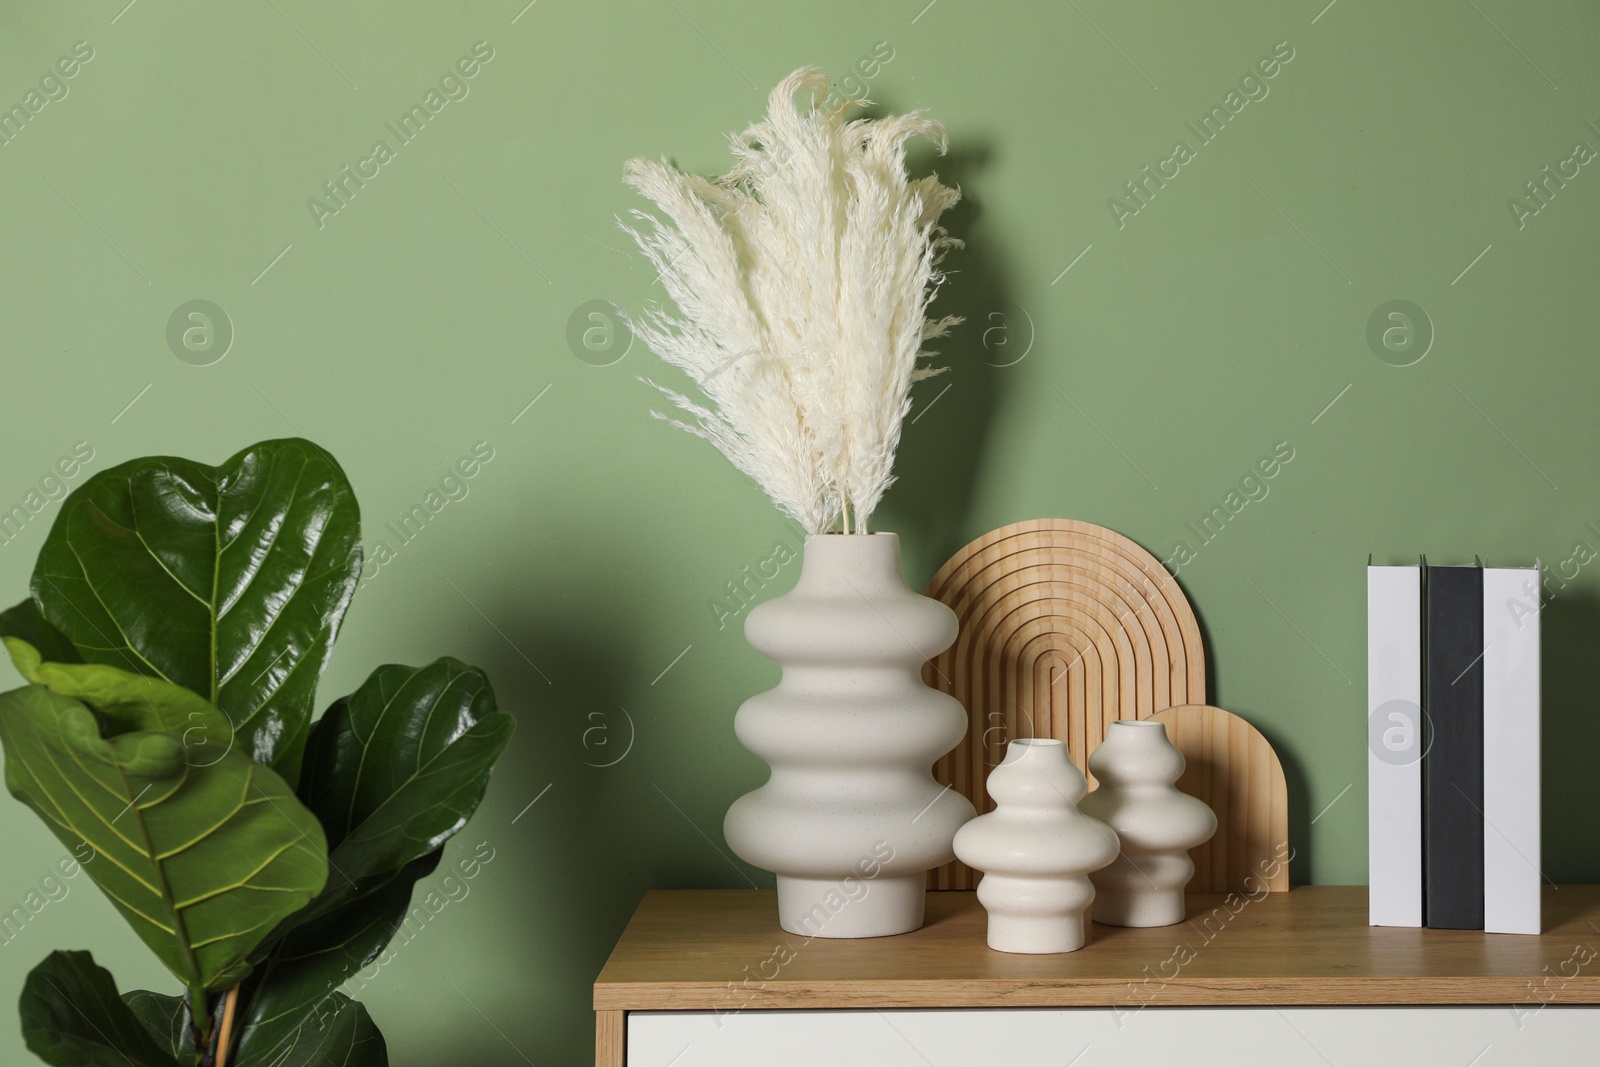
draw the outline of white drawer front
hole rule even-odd
[[[1100,1067],[1167,1064],[1184,1067],[1240,1067],[1251,1062],[1283,1067],[1380,1067],[1412,1063],[1420,1067],[1482,1067],[1593,1062],[1600,1039],[1600,1008],[1548,1007],[1542,1009],[1502,1007],[1371,1008],[1148,1008],[1142,1011],[1101,1009],[758,1011],[724,1014],[705,1012],[638,1012],[628,1015],[628,1067]]]

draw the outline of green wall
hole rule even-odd
[[[720,845],[722,811],[764,773],[732,737],[733,709],[776,677],[713,605],[726,584],[792,538],[776,511],[704,444],[650,419],[649,353],[575,356],[568,320],[590,300],[637,307],[660,292],[612,219],[639,204],[618,181],[625,157],[663,154],[704,173],[725,167],[724,134],[758,115],[775,80],[806,62],[842,76],[866,60],[872,97],[892,109],[926,108],[949,126],[953,152],[938,168],[968,194],[950,225],[968,244],[939,303],[970,318],[944,346],[949,384],[922,385],[879,527],[901,532],[914,585],[969,538],[1014,519],[1058,515],[1108,524],[1168,559],[1180,539],[1195,552],[1179,571],[1209,639],[1213,701],[1249,717],[1278,745],[1290,779],[1297,882],[1364,880],[1364,562],[1416,557],[1568,563],[1546,611],[1548,877],[1598,879],[1594,644],[1600,624],[1600,499],[1593,453],[1600,171],[1583,160],[1600,147],[1599,11],[1574,3],[1178,3],[820,2],[463,0],[460,4],[98,1],[8,5],[0,38],[0,104],[18,103],[79,40],[94,53],[0,151],[5,216],[1,510],[23,502],[59,457],[87,441],[94,471],[139,454],[172,452],[216,462],[253,439],[303,433],[340,457],[362,495],[369,546],[392,549],[356,597],[323,696],[348,692],[375,664],[453,654],[485,665],[521,729],[454,858],[486,842],[495,859],[362,989],[398,1065],[582,1063],[592,1041],[587,988],[644,889],[768,884]],[[11,1003],[27,970],[53,947],[91,947],[127,987],[164,979],[85,877],[0,948],[0,999]],[[64,851],[22,805],[3,799],[0,910],[21,903]],[[481,441],[494,457],[410,544],[384,530]],[[1411,300],[1431,319],[1432,346],[1380,359],[1366,341],[1369,317],[1389,300]],[[1294,456],[1208,545],[1187,530],[1281,442]],[[213,301],[232,324],[230,350],[175,356],[168,321],[189,300]],[[490,58],[409,144],[386,130],[479,43]],[[0,549],[0,586],[19,599],[55,505]],[[307,204],[382,138],[394,153],[336,214]],[[1234,90],[1243,106],[1208,144],[1187,129]],[[1523,190],[1548,165],[1574,175],[1541,206]],[[1122,191],[1147,166],[1172,176],[1142,206]],[[0,1060],[22,1060],[21,1042],[2,1026]],[[1277,48],[1271,79],[1239,81]]]

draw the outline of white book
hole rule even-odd
[[[1368,732],[1369,925],[1421,927],[1423,920],[1422,760],[1424,740],[1422,704],[1422,569],[1418,566],[1368,566]]]
[[[1485,568],[1483,579],[1484,644],[1483,683],[1484,763],[1484,919],[1487,932],[1537,934],[1541,932],[1540,675],[1540,588],[1537,568]]]

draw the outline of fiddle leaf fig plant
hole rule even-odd
[[[0,636],[26,686],[0,694],[0,732],[6,785],[76,856],[107,898],[178,982],[179,992],[118,991],[113,977],[84,951],[54,951],[29,974],[19,1005],[29,1050],[55,1067],[384,1067],[385,1040],[362,1005],[338,991],[347,979],[379,957],[406,917],[414,884],[438,866],[443,846],[472,816],[513,730],[482,671],[447,657],[421,667],[385,665],[313,723],[315,689],[357,583],[361,564],[358,501],[338,463],[308,440],[262,441],[215,467],[180,458],[148,456],[99,473],[67,497],[40,553],[28,599],[0,614]]]
[[[360,575],[359,512],[353,490],[335,460],[309,440],[269,441],[242,451],[218,467],[166,456],[137,460],[97,474],[68,497],[40,553],[31,593],[44,620],[68,640],[86,662],[106,664],[171,682],[201,695],[228,717],[243,754],[294,781],[312,714],[316,685]]]

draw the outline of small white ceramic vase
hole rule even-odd
[[[771,765],[769,782],[734,802],[725,818],[724,833],[731,850],[749,863],[776,873],[780,925],[805,937],[855,938],[904,933],[923,924],[925,871],[951,861],[955,831],[975,814],[970,801],[932,779],[931,765],[965,736],[969,720],[959,701],[922,683],[921,665],[954,642],[958,621],[948,606],[913,592],[904,582],[896,534],[816,535],[807,540],[800,576],[793,591],[752,608],[744,626],[749,644],[784,667],[778,687],[748,699],[736,714],[735,729],[741,744]]]
[[[1169,741],[1164,724],[1147,720],[1121,720],[1111,723],[1106,737],[1088,760],[1099,786],[1081,803],[1080,809],[1112,826],[1121,841],[1121,855],[1113,864],[1091,876],[1097,892],[1092,915],[1094,922],[1125,927],[1152,927],[1176,924],[1185,919],[1185,888],[1195,870],[1187,850],[1210,839],[1216,830],[1217,818],[1205,803],[1179,791],[1174,785],[1186,767],[1182,753]]]
[[[997,809],[970,821],[957,832],[954,845],[958,859],[983,873],[976,894],[988,913],[987,945],[999,951],[1018,953],[1060,953],[1081,949],[1085,942],[1085,912],[1096,894],[1087,873],[1112,863],[1118,853],[1117,835],[1104,823],[1077,810],[1087,788],[1085,778],[1070,761],[1065,743],[1052,739],[1024,739],[1011,741],[1004,760],[987,776],[987,787]]]

